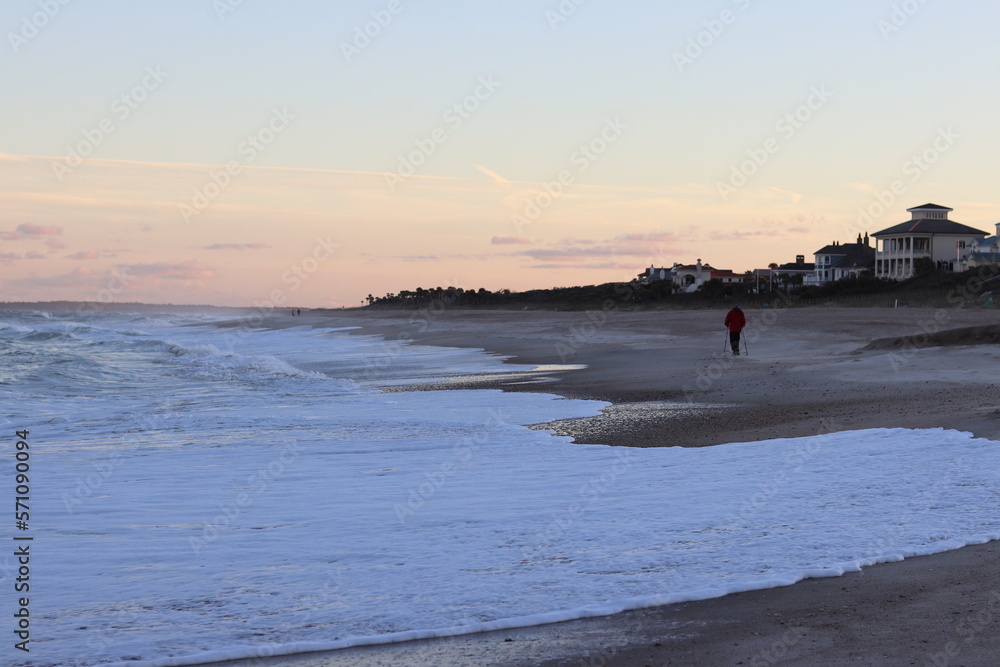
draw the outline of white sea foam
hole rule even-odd
[[[173,665],[325,649],[544,623],[792,583],[808,576],[833,576],[868,565],[1000,538],[1000,444],[953,431],[884,429],[695,449],[585,446],[524,425],[594,414],[605,404],[540,394],[469,391],[381,393],[354,381],[371,377],[370,354],[390,360],[375,367],[383,377],[437,377],[471,354],[449,350],[393,348],[374,338],[300,328],[243,335],[130,321],[128,334],[116,333],[116,315],[91,316],[91,333],[58,344],[9,340],[0,329],[0,351],[24,365],[9,372],[35,380],[0,384],[12,429],[29,428],[32,448],[32,653],[27,657],[0,643],[0,663],[15,665]],[[480,374],[510,367],[481,352],[468,367]],[[11,585],[13,557],[0,557],[0,576]],[[71,371],[57,384],[41,382],[56,369]],[[1,475],[12,494],[12,467]]]

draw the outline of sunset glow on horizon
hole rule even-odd
[[[991,233],[1000,218],[1000,198],[993,179],[997,144],[999,46],[991,33],[1000,16],[996,3],[849,2],[821,5],[731,0],[668,6],[646,0],[612,3],[590,0],[514,1],[493,5],[383,0],[368,2],[181,0],[165,4],[122,1],[13,0],[0,9],[4,129],[0,161],[0,301],[76,300],[249,306],[280,297],[282,306],[358,307],[367,295],[442,286],[518,290],[630,280],[647,267],[701,261],[739,272],[792,261],[834,241],[848,242],[909,219],[905,209],[930,202],[953,208],[952,219]]]

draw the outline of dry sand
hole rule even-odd
[[[969,336],[930,338],[942,330],[997,324],[1000,315],[990,310],[837,308],[749,310],[749,355],[724,355],[723,311],[552,312],[540,311],[329,311],[273,320],[275,326],[310,324],[359,327],[355,332],[436,345],[482,348],[509,357],[512,363],[539,365],[537,372],[450,381],[426,388],[499,387],[509,391],[539,391],[612,402],[599,417],[542,425],[586,443],[637,446],[702,446],[878,427],[949,428],[1000,441],[1000,393],[995,382],[1000,364],[1000,347],[990,344],[929,347],[936,342],[970,342]],[[1000,664],[1000,567],[996,542],[874,567],[838,578],[803,581],[791,586],[535,628],[284,658],[224,663],[267,666],[389,665],[991,665]],[[545,366],[581,363],[585,368],[556,371]],[[391,344],[382,362],[391,363]]]

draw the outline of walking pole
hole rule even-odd
[[[744,331],[740,331],[743,339],[744,350],[744,354],[749,357],[749,349],[747,340]]]
[[[725,333],[724,342],[723,352],[725,356],[729,342],[729,330],[727,329]]]

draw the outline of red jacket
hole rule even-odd
[[[746,325],[746,317],[743,311],[738,308],[734,308],[728,312],[725,318],[724,325],[729,328],[730,332],[737,333],[741,332]]]

